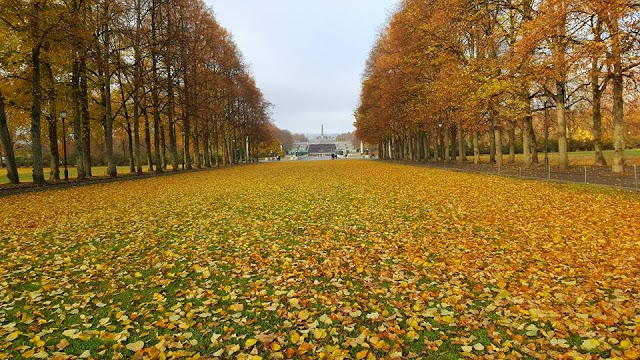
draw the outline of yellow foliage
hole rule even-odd
[[[364,161],[286,163],[249,166],[9,196],[0,201],[0,306],[0,357],[52,356],[56,352],[102,358],[186,357],[255,358],[420,358],[433,351],[449,357],[469,356],[530,357],[542,353],[557,359],[571,352],[588,359],[605,350],[630,359],[638,354],[638,344],[635,332],[640,306],[633,294],[640,286],[634,261],[640,236],[637,220],[640,198],[633,194]],[[483,328],[490,344],[470,335]],[[576,347],[567,340],[572,337],[583,339]]]

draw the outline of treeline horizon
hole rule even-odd
[[[559,167],[566,170],[569,165],[568,152],[571,138],[580,136],[595,151],[594,166],[611,166],[614,172],[624,172],[624,155],[628,142],[635,141],[637,146],[640,126],[640,93],[636,84],[640,59],[640,3],[627,0],[404,0],[390,17],[371,51],[363,77],[360,101],[356,114],[356,135],[370,144],[378,144],[381,156],[388,159],[418,160],[431,159],[466,161],[468,152],[479,162],[482,148],[489,148],[490,161],[499,165],[515,161],[516,149],[521,149],[526,167],[539,162],[540,138],[544,137],[544,144],[554,143],[560,155]],[[615,152],[612,164],[607,164],[603,152],[607,141]],[[504,159],[503,146],[508,149],[508,159]],[[637,134],[633,139],[630,125]]]
[[[145,165],[152,171],[176,170],[181,166],[187,169],[250,161],[258,157],[261,147],[276,141],[278,130],[272,122],[269,103],[263,96],[230,33],[217,22],[213,11],[201,0],[90,0],[34,1],[0,0],[0,140],[10,182],[19,183],[14,147],[18,139],[29,144],[34,184],[45,184],[45,159],[49,160],[49,180],[61,179],[61,167],[69,160],[77,167],[79,180],[92,176],[96,141],[100,144],[109,177],[117,177],[114,139],[118,138],[125,144],[130,171],[141,174]],[[73,155],[73,159],[62,159],[67,152]]]

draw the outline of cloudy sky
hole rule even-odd
[[[360,77],[370,50],[380,29],[399,0],[207,0],[208,4],[212,7],[220,24],[231,31],[266,98],[274,104],[273,117],[277,126],[290,131],[315,134],[320,132],[320,125],[324,123],[325,133],[341,133],[353,130],[353,112],[357,106],[360,88]]]

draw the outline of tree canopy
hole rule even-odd
[[[142,173],[144,164],[152,171],[208,166],[248,161],[256,157],[261,142],[271,142],[276,138],[271,129],[270,103],[263,96],[230,33],[218,24],[213,11],[200,0],[95,0],[35,1],[1,0],[0,5],[0,138],[10,180],[17,183],[16,158],[21,154],[24,163],[32,164],[34,183],[44,183],[45,159],[49,159],[50,179],[60,179],[62,140],[68,140],[69,161],[78,167],[79,178],[92,176],[91,168],[97,164],[107,165],[109,175],[116,176],[116,165],[129,164],[131,172]],[[61,109],[68,114],[68,126],[61,130]],[[46,124],[48,137],[42,133]]]
[[[591,130],[591,145],[596,151],[596,165],[605,165],[603,151],[603,112],[611,117],[607,127],[615,153],[613,168],[615,172],[623,172],[629,114],[624,104],[637,104],[639,98],[635,82],[640,51],[640,38],[637,31],[640,19],[640,6],[633,0],[511,0],[503,1],[481,0],[404,0],[391,16],[371,52],[363,77],[360,104],[356,113],[357,135],[369,142],[378,144],[383,157],[398,159],[424,159],[432,157],[465,160],[468,146],[472,144],[476,162],[482,149],[481,142],[488,143],[491,161],[501,165],[503,161],[503,138],[508,138],[509,160],[514,162],[516,143],[521,146],[527,166],[538,162],[539,145],[535,134],[544,133],[547,141],[550,129],[555,130],[561,168],[567,169],[570,131],[575,133],[579,127]],[[591,116],[588,126],[576,122]]]

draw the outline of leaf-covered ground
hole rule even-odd
[[[640,197],[636,194],[448,172],[375,162],[337,161],[267,164],[13,196],[0,198],[0,358],[132,358],[351,359],[420,358],[435,359],[478,358],[637,358],[640,350]]]

